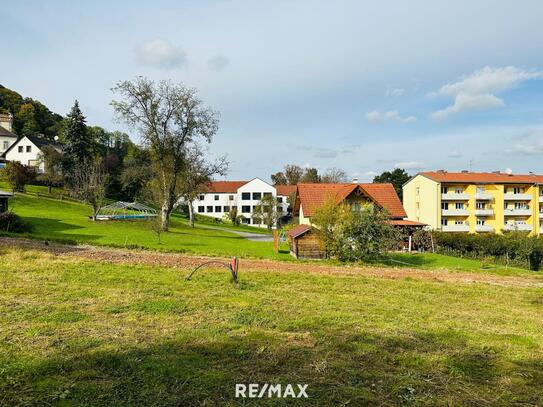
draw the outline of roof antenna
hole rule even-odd
[[[470,159],[469,162],[469,171],[472,172],[473,160],[474,159]]]

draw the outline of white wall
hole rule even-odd
[[[258,178],[255,178],[242,186],[236,192],[224,193],[215,193],[213,192],[202,194],[194,201],[194,209],[196,213],[220,219],[224,218],[225,210],[225,206],[229,207],[236,206],[238,213],[245,218],[245,223],[257,226],[265,227],[265,225],[253,223],[252,216],[254,207],[258,204],[265,193],[271,193],[273,197],[281,198],[282,202],[280,205],[282,209],[282,214],[287,214],[288,205],[287,196],[277,196],[276,188]],[[249,212],[243,212],[244,206],[249,206]],[[244,193],[249,194],[249,199],[243,199]],[[220,206],[221,211],[217,211],[217,206]],[[212,211],[207,211],[212,208]]]
[[[3,154],[16,140],[16,138],[4,136],[0,136],[0,154]],[[7,142],[8,144],[7,148],[4,147],[4,143]]]
[[[5,157],[7,161],[17,161],[24,165],[34,165],[38,158],[41,151],[26,137],[24,137],[7,153]],[[42,163],[39,167],[39,171],[42,172],[44,171],[44,164]],[[23,147],[21,152],[19,152],[19,147]],[[30,152],[27,152],[27,147],[30,147]]]

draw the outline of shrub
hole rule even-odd
[[[502,235],[498,234],[484,234],[452,233],[434,232],[434,237],[439,250],[448,254],[463,256],[481,259],[487,257],[491,257],[497,261],[503,262],[507,264],[511,262],[518,265],[538,271],[543,261],[543,239],[535,236],[529,236],[523,232],[510,232]]]
[[[9,186],[15,191],[20,192],[24,192],[26,184],[30,182],[35,179],[36,175],[35,169],[24,165],[18,162],[14,161],[9,161],[4,170],[5,178]]]
[[[32,228],[31,226],[22,220],[19,216],[9,210],[8,212],[0,213],[0,231],[7,232],[19,233],[30,232]]]

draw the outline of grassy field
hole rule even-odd
[[[239,289],[232,286],[224,270],[206,269],[190,281],[183,280],[186,270],[141,266],[102,264],[34,251],[2,248],[0,252],[0,405],[302,405],[306,406],[361,405],[541,405],[543,401],[543,293],[541,288],[443,282],[438,280],[394,279],[342,274],[337,275],[267,270],[242,272]],[[308,383],[309,400],[274,400],[242,401],[234,399],[234,383]],[[526,275],[525,282],[541,281]]]
[[[120,247],[138,247],[166,251],[174,251],[208,255],[249,257],[279,259],[290,259],[287,244],[283,245],[281,252],[277,254],[273,251],[273,243],[258,242],[250,241],[227,231],[210,229],[214,225],[208,220],[197,224],[196,228],[191,228],[186,219],[179,216],[173,216],[170,231],[162,234],[160,244],[148,221],[110,221],[94,222],[89,219],[91,212],[88,206],[80,203],[64,201],[28,194],[17,194],[10,202],[10,208],[34,227],[31,237],[79,243],[88,243],[98,245],[108,245]],[[254,228],[245,227],[237,228],[225,225],[216,225],[229,230],[252,231]]]

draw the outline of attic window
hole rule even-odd
[[[23,153],[24,151],[23,146],[18,146],[18,151],[19,153]]]
[[[26,146],[26,152],[29,153],[31,152],[31,146]]]

